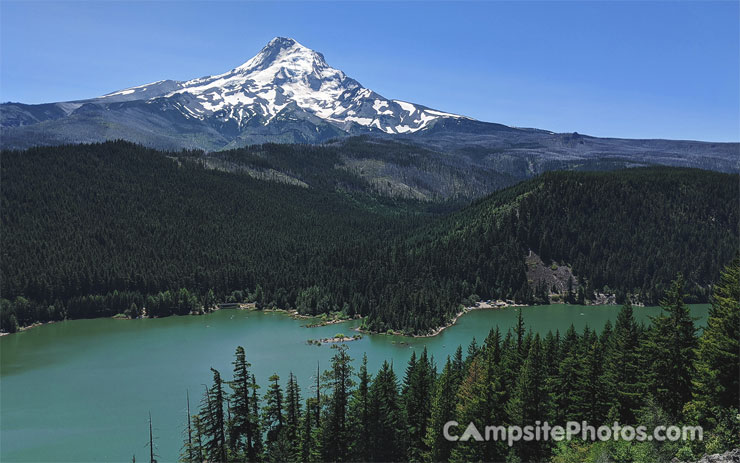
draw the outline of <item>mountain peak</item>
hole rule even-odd
[[[280,37],[276,37],[266,44],[258,54],[240,66],[235,71],[248,72],[260,71],[273,66],[286,67],[291,67],[302,64],[311,66],[326,67],[327,65],[322,54],[304,46],[292,38]]]
[[[295,39],[287,37],[278,36],[272,39],[263,49],[264,50],[270,48],[289,48],[295,45],[300,45]]]
[[[269,41],[256,55],[243,64],[224,73],[202,77],[182,82],[162,81],[113,92],[96,100],[103,104],[127,102],[140,100],[158,111],[177,112],[190,121],[198,120],[220,127],[232,137],[237,133],[251,133],[274,123],[294,127],[304,123],[313,124],[306,139],[320,139],[340,133],[362,133],[378,131],[390,134],[408,134],[427,128],[437,120],[461,117],[456,115],[397,100],[390,100],[364,87],[360,83],[327,64],[322,54],[303,45],[292,38],[278,36]],[[266,134],[272,134],[275,128],[264,128]],[[78,109],[79,105],[66,111]]]

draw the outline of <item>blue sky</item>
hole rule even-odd
[[[484,120],[518,126],[605,136],[740,141],[740,11],[739,2],[516,2],[409,2],[123,2],[63,1],[50,2],[1,0],[0,5],[0,100],[33,103],[70,100],[96,96],[123,88],[167,78],[181,80],[224,72],[246,61],[274,36],[289,36],[324,54],[329,63],[386,97],[406,100]]]

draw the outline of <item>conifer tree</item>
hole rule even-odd
[[[583,356],[583,366],[580,371],[581,375],[578,379],[577,392],[576,394],[577,400],[574,407],[575,413],[575,417],[593,423],[603,423],[609,410],[609,402],[604,393],[606,385],[603,380],[604,347],[594,333],[591,337],[591,344],[587,349]]]
[[[499,374],[502,387],[504,394],[501,400],[506,404],[516,388],[516,383],[521,367],[521,359],[511,330],[507,330],[507,333],[501,345],[501,366]]]
[[[335,345],[331,347],[337,351],[332,358],[331,369],[325,372],[323,376],[326,387],[330,392],[326,406],[326,415],[323,420],[321,431],[322,441],[322,456],[325,461],[335,461],[339,462],[348,460],[351,437],[347,414],[349,399],[354,383],[352,376],[353,368],[351,364],[352,359],[347,353],[347,348],[346,344]]]
[[[229,383],[232,390],[231,401],[233,416],[230,428],[230,436],[231,446],[238,455],[244,455],[249,462],[257,460],[254,442],[254,437],[257,432],[257,425],[254,420],[251,404],[250,394],[252,386],[252,378],[248,370],[251,364],[246,361],[244,347],[238,346],[235,353],[234,370],[234,379]]]
[[[351,429],[350,434],[352,440],[350,448],[350,456],[353,461],[368,461],[370,457],[370,448],[368,438],[371,431],[370,412],[370,399],[369,392],[371,377],[367,369],[367,355],[363,353],[363,359],[357,377],[357,386],[352,395],[349,406],[349,411],[350,425]]]
[[[607,408],[617,407],[618,416],[620,423],[635,423],[635,414],[641,405],[641,396],[642,392],[640,384],[639,348],[640,346],[639,329],[633,315],[633,307],[629,304],[625,304],[621,309],[617,317],[614,328],[606,348],[604,370],[602,381],[608,398]]]
[[[431,393],[435,378],[432,366],[428,357],[426,346],[418,360],[413,352],[404,380],[402,398],[404,406],[404,414],[407,428],[407,451],[406,458],[410,461],[421,461],[423,455],[428,451],[424,439],[427,433],[427,426],[431,411]]]
[[[193,446],[194,450],[194,461],[200,463],[204,461],[205,456],[205,452],[203,440],[203,431],[204,433],[203,425],[200,414],[195,414],[192,421],[194,436]]]
[[[467,375],[458,389],[457,397],[456,420],[463,426],[473,423],[481,433],[489,423],[502,423],[506,421],[505,411],[502,405],[503,392],[499,373],[500,365],[496,363],[495,359],[498,354],[497,337],[494,333],[489,338],[483,349],[470,365]],[[498,461],[503,459],[505,454],[505,444],[496,441],[480,442],[473,440],[465,442],[459,442],[452,450],[450,460],[455,461]]]
[[[547,369],[548,383],[552,382],[556,376],[558,371],[558,367],[560,363],[559,353],[560,347],[559,331],[554,336],[551,330],[548,332],[543,341],[543,357]]]
[[[719,283],[715,286],[706,327],[701,336],[697,353],[695,389],[694,394],[697,401],[706,405],[737,409],[740,405],[740,360],[739,356],[740,348],[740,257],[736,256],[731,263],[727,265],[721,275]]]
[[[179,461],[186,463],[195,463],[200,461],[196,456],[195,444],[193,438],[193,433],[192,418],[190,410],[189,392],[186,391],[186,413],[187,421],[186,419],[185,438],[183,448]]]
[[[529,352],[525,360],[517,382],[515,391],[512,397],[506,405],[506,409],[511,423],[520,426],[532,425],[537,421],[547,421],[546,412],[548,399],[546,395],[545,376],[540,336],[536,334],[533,339]],[[547,443],[543,442],[533,442],[517,445],[517,453],[522,461],[542,461],[546,456]]]
[[[319,461],[320,457],[320,450],[317,444],[317,430],[315,427],[315,419],[313,415],[316,411],[315,398],[311,397],[306,400],[305,411],[302,421],[300,451],[300,460],[305,463]]]
[[[225,398],[223,387],[223,383],[219,372],[211,367],[213,375],[213,384],[209,389],[207,387],[201,414],[203,427],[203,434],[206,440],[204,444],[204,450],[208,460],[221,462],[227,460],[225,432],[224,406]]]
[[[462,345],[458,345],[453,358],[451,366],[451,375],[453,383],[456,388],[462,380],[464,373],[464,361],[462,349]]]
[[[467,368],[471,363],[479,351],[479,347],[475,337],[473,337],[468,347],[464,363],[464,367]]]
[[[428,450],[424,460],[435,462],[448,461],[454,444],[443,437],[443,428],[445,424],[455,418],[455,414],[457,391],[452,363],[449,357],[434,387],[431,403],[431,408],[430,419],[425,439],[425,443]]]
[[[583,359],[579,354],[577,350],[573,349],[566,353],[559,366],[557,375],[552,388],[553,396],[553,403],[557,414],[556,419],[559,422],[574,421],[581,418],[579,414],[580,405],[579,401],[583,400],[580,389],[579,391],[580,379],[584,374],[583,370]]]
[[[252,391],[251,410],[251,417],[250,421],[252,424],[254,430],[253,435],[253,443],[255,458],[258,461],[262,456],[263,451],[262,434],[262,427],[260,423],[260,416],[259,411],[260,407],[259,403],[259,399],[257,391],[259,387],[256,382],[255,377],[253,373],[251,384]]]
[[[646,344],[646,351],[650,353],[650,368],[647,380],[648,391],[653,394],[657,402],[674,418],[679,417],[683,406],[692,396],[692,378],[694,371],[695,350],[697,346],[696,327],[687,307],[684,303],[683,278],[680,274],[672,283],[661,303],[662,314],[652,319],[653,323]]]
[[[523,318],[523,312],[521,309],[517,309],[517,322],[515,330],[516,336],[516,347],[520,358],[523,359],[527,355],[527,351],[525,351],[523,345],[525,333],[525,326]]]
[[[289,380],[286,389],[286,433],[290,446],[296,450],[299,448],[300,436],[300,425],[302,412],[301,407],[300,389],[292,371],[289,375]]]
[[[397,378],[391,365],[385,361],[373,380],[370,390],[370,407],[372,431],[368,437],[371,451],[371,461],[378,461],[389,462],[400,461],[404,459],[404,453],[401,444],[401,432],[403,424]]]
[[[283,413],[284,402],[282,389],[279,383],[279,375],[273,374],[268,379],[270,383],[264,397],[265,403],[262,413],[262,417],[263,429],[266,435],[266,452],[269,459],[274,459],[270,456],[275,456],[276,444],[285,423]]]

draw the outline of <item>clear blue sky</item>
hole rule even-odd
[[[324,54],[328,62],[382,95],[508,125],[608,136],[740,141],[740,8],[738,2],[519,2],[396,3],[282,2],[47,2],[1,0],[0,5],[1,46],[0,100],[33,103],[69,100],[96,96],[130,86],[168,78],[181,80],[224,72],[246,61],[274,36],[288,36]]]

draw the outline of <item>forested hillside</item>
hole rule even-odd
[[[391,287],[384,287],[382,299],[389,302],[376,308],[389,323],[370,324],[371,329],[381,330],[401,326],[423,332],[429,318],[440,324],[449,316],[449,305],[469,296],[510,298],[530,302],[546,302],[551,289],[526,279],[522,254],[534,249],[549,265],[551,260],[570,266],[575,273],[584,277],[565,298],[571,301],[591,299],[595,291],[614,292],[621,303],[631,293],[638,301],[652,304],[678,270],[687,275],[693,300],[706,300],[707,290],[721,264],[734,253],[738,207],[731,202],[716,204],[714,197],[732,198],[738,192],[727,176],[698,171],[657,168],[630,170],[619,174],[556,173],[543,175],[540,181],[526,183],[508,193],[498,193],[435,227],[424,228],[397,250],[396,256],[404,270],[402,280],[391,280]],[[353,188],[344,169],[335,169],[339,165],[371,165],[381,161],[387,170],[394,166],[396,175],[404,174],[404,168],[417,169],[422,167],[450,174],[456,172],[449,159],[443,170],[433,152],[394,142],[383,143],[358,137],[325,147],[282,145],[266,145],[214,154],[200,159],[208,165],[239,171],[247,168],[290,173],[289,180],[319,187],[342,183]],[[412,196],[419,179],[403,175],[404,183],[368,178],[372,191],[385,195],[403,192]],[[436,235],[454,232],[466,238],[435,240]],[[480,187],[476,176],[470,175],[468,196]],[[427,178],[439,191],[447,178]],[[462,184],[463,169],[451,184]],[[445,301],[445,309],[441,311],[434,301]],[[702,243],[718,243],[716,247],[706,247]],[[504,217],[513,206],[517,212]],[[368,186],[355,183],[355,189]],[[427,314],[419,320],[417,313]]]
[[[733,257],[738,241],[738,183],[735,175],[676,168],[654,168],[607,172],[553,172],[493,194],[460,211],[443,215],[449,204],[396,199],[369,194],[368,180],[352,171],[334,169],[335,160],[320,149],[264,147],[258,152],[243,150],[221,155],[218,162],[244,166],[245,157],[269,170],[269,166],[302,165],[287,182],[262,181],[240,168],[204,168],[200,153],[162,153],[122,142],[2,152],[2,241],[1,284],[3,329],[8,331],[37,321],[106,316],[118,314],[160,316],[207,310],[218,301],[255,301],[259,307],[293,308],[306,315],[341,310],[346,316],[363,315],[368,329],[424,333],[449,321],[464,300],[507,298],[526,303],[547,303],[547,295],[526,274],[525,258],[531,250],[541,255],[545,262],[571,266],[577,281],[567,298],[591,300],[594,291],[615,292],[621,302],[630,294],[636,302],[655,303],[677,272],[683,272],[690,301],[704,301],[722,266]]]
[[[108,316],[145,306],[150,316],[188,313],[200,306],[210,289],[220,298],[243,289],[257,301],[282,307],[295,306],[299,293],[320,284],[320,299],[312,310],[338,310],[356,294],[367,294],[366,282],[361,278],[372,269],[374,261],[385,261],[386,244],[409,229],[429,220],[416,203],[380,200],[366,195],[334,191],[339,185],[311,188],[260,181],[244,175],[236,175],[202,168],[199,164],[168,158],[160,153],[124,142],[2,152],[2,295],[8,299],[24,296],[13,304],[18,323],[25,325],[37,320]],[[352,306],[366,314],[369,310],[367,301]],[[347,174],[341,184],[362,180]]]
[[[488,166],[462,155],[452,155],[425,148],[407,141],[402,142],[362,136],[336,140],[323,145],[278,144],[273,143],[204,154],[197,151],[190,152],[191,157],[198,160],[208,167],[228,171],[245,173],[253,177],[288,183],[318,186],[343,182],[346,187],[382,196],[414,199],[438,202],[442,201],[467,200],[483,196],[503,187],[510,186],[532,175],[525,173],[510,174],[508,166]],[[572,167],[566,164],[563,168]]]

